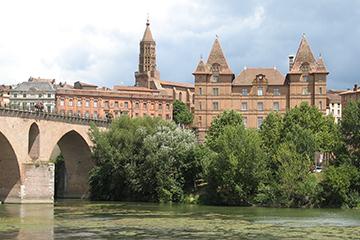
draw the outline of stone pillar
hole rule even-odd
[[[23,179],[21,187],[21,203],[54,203],[54,164],[47,162],[36,162],[34,163],[26,163],[22,164],[22,173]]]

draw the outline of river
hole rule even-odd
[[[0,205],[0,239],[28,239],[32,240],[43,239],[160,239],[318,239],[360,239],[360,210],[322,209],[285,209],[246,207],[222,207],[191,205],[139,203],[105,202],[63,201],[53,205],[39,204],[24,205],[8,204]]]

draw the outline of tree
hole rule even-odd
[[[203,197],[205,202],[213,204],[230,205],[249,205],[253,204],[253,197],[255,196],[258,186],[264,174],[264,154],[260,145],[260,138],[256,131],[247,129],[241,124],[236,125],[228,125],[223,128],[216,139],[212,139],[211,153],[204,157],[210,158],[207,173],[207,179],[208,185],[206,189],[206,193]]]
[[[92,199],[103,200],[141,201],[164,202],[172,201],[177,202],[182,201],[185,191],[191,191],[195,181],[201,173],[201,165],[196,162],[195,155],[195,150],[197,147],[195,134],[190,130],[178,128],[174,123],[164,121],[158,118],[152,118],[148,117],[131,119],[126,116],[114,120],[108,131],[101,131],[92,125],[91,132],[91,136],[94,143],[93,149],[96,166],[91,172],[90,177],[90,190]]]
[[[243,119],[240,113],[233,110],[225,110],[224,112],[215,118],[213,120],[210,127],[207,132],[205,140],[207,145],[211,147],[212,143],[213,142],[219,137],[224,130],[226,126],[235,126],[244,127],[243,123]]]
[[[173,104],[173,118],[176,124],[185,125],[189,125],[192,123],[193,119],[193,115],[189,109],[186,105],[186,104],[181,101],[177,100],[175,100]]]
[[[341,132],[345,145],[346,151],[345,155],[347,154],[348,156],[343,156],[343,158],[347,158],[352,162],[350,163],[360,169],[360,100],[356,101],[350,101],[344,109],[342,113],[342,119],[340,123],[341,128]]]

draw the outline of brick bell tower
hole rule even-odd
[[[160,73],[156,67],[156,43],[153,38],[150,28],[150,22],[148,17],[146,24],[145,32],[141,41],[140,42],[140,46],[139,61],[138,70],[135,74],[135,85],[141,87],[151,88],[152,79],[160,79]]]

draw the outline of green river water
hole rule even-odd
[[[6,204],[0,205],[0,239],[28,239],[32,240],[43,239],[360,239],[360,210],[322,209],[291,209],[228,207],[219,207],[192,205],[133,203],[111,202],[102,203],[96,202],[72,201],[63,201],[52,205],[40,204],[28,205]]]

